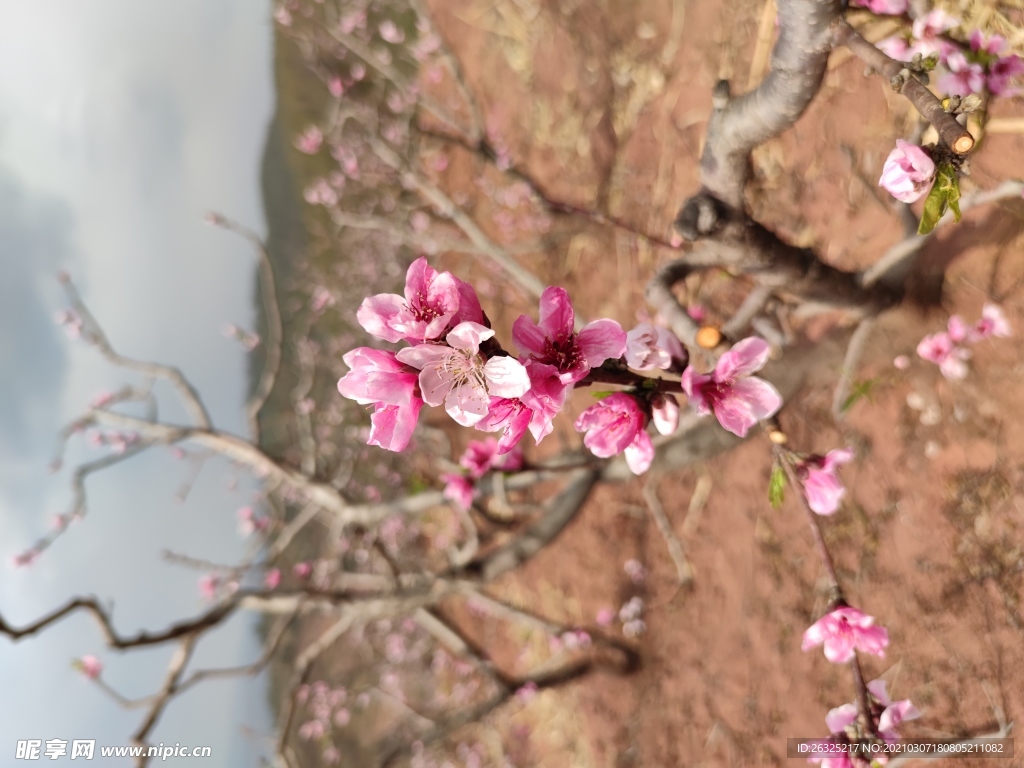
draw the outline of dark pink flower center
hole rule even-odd
[[[417,320],[428,323],[434,319],[446,313],[441,303],[436,301],[431,302],[428,294],[424,291],[421,291],[415,295],[414,300],[409,308]]]
[[[575,369],[584,361],[583,355],[579,349],[575,333],[563,331],[553,338],[548,336],[545,341],[544,356],[543,361],[556,367],[562,373]]]
[[[720,381],[710,380],[700,389],[710,409],[714,412],[718,406],[732,395],[732,380]]]

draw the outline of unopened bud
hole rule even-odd
[[[783,431],[777,430],[772,430],[769,434],[769,439],[775,444],[779,445],[783,445],[787,443],[788,439],[787,435]]]

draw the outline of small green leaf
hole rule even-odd
[[[936,227],[948,208],[952,210],[956,222],[960,222],[960,214],[959,203],[960,195],[959,182],[956,170],[951,163],[942,163],[937,167],[935,181],[926,199],[917,234],[924,235],[931,233]]]
[[[780,507],[784,500],[785,493],[786,477],[785,472],[779,465],[773,467],[770,477],[768,491],[768,496],[771,506],[776,509]]]
[[[591,392],[591,396],[596,399],[601,400],[613,394],[613,391],[595,391]]]
[[[858,401],[870,397],[877,382],[875,379],[866,379],[868,380],[853,382],[850,393],[844,401],[841,407],[841,412],[845,413]]]

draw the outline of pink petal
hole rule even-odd
[[[852,660],[855,652],[854,643],[851,638],[844,636],[833,636],[824,640],[824,655],[830,662],[839,664],[848,662]]]
[[[434,344],[421,344],[401,349],[395,354],[395,358],[400,362],[417,369],[421,370],[439,365],[452,354],[452,350],[444,345]]]
[[[470,380],[456,387],[450,388],[445,397],[445,409],[456,422],[464,426],[473,426],[487,415],[490,403],[490,398],[485,387],[477,382]]]
[[[391,326],[398,323],[401,314],[405,309],[405,303],[401,296],[394,294],[380,294],[364,299],[357,312],[357,319],[360,324],[368,333],[390,342],[397,342],[404,339],[404,334]]]
[[[714,377],[716,381],[727,381],[742,376],[747,376],[761,369],[767,362],[771,353],[771,349],[767,342],[757,337],[751,337],[741,341],[736,344],[720,358],[715,368]]]
[[[428,405],[435,406],[441,405],[449,394],[454,384],[450,374],[445,371],[443,365],[428,365],[423,368],[419,375],[419,382],[422,398]]]
[[[742,398],[750,404],[752,414],[758,421],[774,415],[782,407],[783,401],[781,395],[773,385],[766,381],[757,377],[749,377],[733,382],[731,390],[734,396]]]
[[[884,706],[887,706],[891,703],[887,691],[887,684],[885,680],[877,679],[867,684],[868,690],[875,699]]]
[[[830,710],[825,719],[826,724],[831,733],[835,734],[843,731],[849,725],[856,721],[858,716],[857,704],[849,703]]]
[[[652,402],[652,420],[658,432],[664,435],[673,435],[678,427],[679,419],[679,406],[674,396],[670,394],[664,394],[656,397]]]
[[[543,356],[545,352],[546,337],[542,329],[538,326],[526,315],[522,315],[513,322],[513,341],[521,354],[539,357]]]
[[[652,442],[648,434],[642,429],[637,433],[635,441],[625,448],[624,455],[627,466],[634,475],[641,475],[648,470],[653,460],[655,452]]]
[[[626,345],[626,333],[616,321],[608,319],[602,319],[587,324],[579,334],[577,340],[578,347],[586,359],[589,367],[598,367],[608,359],[616,359],[622,356]]]
[[[902,722],[916,719],[921,716],[920,711],[914,706],[910,700],[901,700],[890,705],[882,712],[878,724],[879,731],[884,732],[890,732],[895,730]]]
[[[484,367],[484,376],[487,382],[487,389],[490,395],[505,398],[518,398],[527,392],[530,388],[531,384],[529,376],[525,367],[513,358],[505,356],[497,356],[488,360]]]
[[[820,515],[831,515],[836,511],[845,492],[845,488],[836,476],[830,472],[811,468],[807,477],[804,481],[804,489],[808,504],[813,511]]]
[[[855,455],[853,449],[846,448],[844,449],[835,449],[827,453],[824,460],[822,468],[826,471],[832,472],[838,467],[851,461]]]
[[[561,334],[572,334],[574,330],[574,311],[567,292],[561,287],[548,287],[542,294],[540,301],[539,316],[539,325],[545,336],[555,337]]]
[[[475,354],[479,352],[480,343],[494,336],[496,332],[478,323],[468,321],[459,324],[448,333],[446,340],[451,347]]]
[[[689,366],[684,371],[681,377],[681,386],[689,398],[689,402],[697,415],[705,415],[711,412],[710,407],[704,395],[703,389],[713,378],[709,375],[698,374],[693,367]]]
[[[392,451],[401,451],[406,448],[414,431],[423,402],[416,398],[409,406],[380,405],[371,417],[371,430],[368,443]]]

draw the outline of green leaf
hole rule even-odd
[[[951,163],[942,163],[937,167],[935,181],[926,199],[917,234],[924,235],[931,233],[936,227],[948,208],[952,210],[955,222],[959,222],[961,217],[959,206],[960,192],[957,172]]]
[[[786,480],[786,476],[784,471],[779,465],[773,467],[770,477],[768,491],[768,496],[770,503],[773,508],[779,508],[784,500]]]
[[[601,400],[609,396],[615,392],[611,391],[595,391],[590,393],[592,397],[598,400]]]
[[[866,379],[868,380],[853,382],[850,393],[844,401],[841,407],[841,412],[845,413],[859,400],[870,397],[877,382],[875,379]]]

